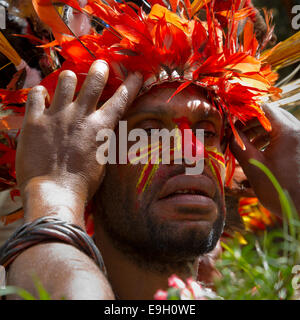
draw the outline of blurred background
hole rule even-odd
[[[265,7],[269,10],[272,10],[274,20],[275,28],[275,33],[277,37],[277,42],[282,41],[286,39],[300,30],[300,28],[296,30],[292,28],[292,19],[296,15],[292,13],[292,8],[296,5],[300,5],[300,0],[252,0],[253,5],[260,9]],[[279,74],[283,77],[287,75],[295,69],[295,66],[291,66],[286,68],[279,70]],[[295,79],[300,77],[300,73],[299,72],[295,75]],[[300,18],[298,22],[300,25]]]

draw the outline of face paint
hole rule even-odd
[[[139,180],[136,187],[137,187],[137,192],[140,193],[145,191],[146,189],[150,184],[156,171],[158,170],[159,164],[153,164],[149,163],[145,165],[143,169]]]
[[[185,117],[180,117],[182,118],[175,118],[171,120],[178,126],[178,127],[181,133],[182,139],[181,138],[182,147],[182,151],[185,157],[189,153],[185,152],[185,145],[186,143],[190,145],[191,145],[191,156],[198,157],[198,155],[202,155],[204,151],[204,147],[203,143],[199,141],[192,131],[189,120]],[[201,159],[196,159],[199,160]]]
[[[215,150],[213,151],[207,151],[207,148],[205,151],[205,158],[211,171],[217,180],[221,191],[221,194],[224,195],[224,185],[223,180],[224,182],[224,176],[223,178],[221,172],[225,172],[225,160],[223,155]]]
[[[159,166],[159,164],[161,161],[160,153],[161,149],[159,142],[155,144],[149,144],[145,147],[140,149],[140,156],[135,156],[137,155],[132,153],[128,155],[131,164],[143,163],[147,158],[147,162],[144,166],[141,173],[136,186],[137,192],[140,193],[144,192],[151,182],[152,179]],[[157,153],[159,158],[157,160]]]
[[[174,122],[181,133],[180,140],[176,130],[176,136],[175,147],[170,149],[170,156],[174,155],[175,151],[180,151],[183,156],[185,147],[184,144],[189,142],[192,146],[192,154],[195,156],[204,153],[204,161],[205,159],[212,173],[218,182],[222,195],[224,194],[224,185],[225,159],[223,154],[219,152],[216,147],[205,147],[193,133],[188,120],[185,116],[181,118],[173,119]],[[133,158],[131,156],[131,163],[136,164],[146,158],[148,159],[142,170],[142,171],[136,186],[138,194],[144,192],[151,182],[162,161],[161,153],[162,149],[159,141],[158,143],[154,145],[148,144],[148,146],[140,150],[140,155]],[[158,155],[155,151],[159,150]]]
[[[183,143],[182,148],[184,152],[184,143],[192,143],[192,153],[196,155],[204,152],[204,158],[207,162],[209,167],[210,167],[211,171],[216,178],[223,196],[224,192],[224,183],[223,185],[224,178],[221,173],[221,172],[225,170],[225,159],[222,153],[218,152],[217,148],[213,147],[204,147],[203,143],[199,141],[192,131],[191,126],[190,128],[190,123],[186,117],[180,117],[182,118],[173,119],[173,122],[176,123],[181,131],[183,138],[185,134],[189,136],[185,137],[187,139],[182,139]]]
[[[136,154],[129,154],[130,163],[133,164],[143,163],[147,158],[147,162],[144,166],[141,173],[136,186],[138,194],[144,192],[149,185],[150,185],[153,178],[155,174],[159,167],[159,165],[162,161],[162,145],[160,141],[156,142],[158,143],[152,144],[148,144],[148,146],[140,149],[140,155],[136,157]],[[181,152],[181,136],[176,125],[175,136],[175,147],[166,151],[170,153],[170,159],[173,155],[174,158],[175,151]]]
[[[145,160],[148,165],[150,155],[150,159],[152,154],[156,154],[156,151],[160,149],[160,147],[159,142],[155,144],[148,144],[148,145],[144,147],[139,149],[140,153],[139,151],[140,155],[138,156],[137,157],[135,152],[132,152],[128,154],[128,159],[131,164],[145,163]],[[155,160],[152,160],[152,164],[154,161]],[[147,162],[146,160],[147,158]]]

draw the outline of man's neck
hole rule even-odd
[[[151,266],[144,267],[139,263],[135,263],[134,259],[124,254],[114,246],[106,234],[101,229],[101,232],[96,232],[96,244],[101,251],[108,274],[108,279],[116,296],[117,299],[126,300],[149,300],[153,299],[155,292],[160,289],[165,291],[168,287],[168,279],[172,274],[176,274],[180,278],[184,280],[197,274],[198,266],[198,258],[193,263],[189,262],[183,263],[177,266],[174,264],[172,269],[171,265],[167,268],[159,270],[155,264],[152,269]]]

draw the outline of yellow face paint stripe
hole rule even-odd
[[[150,145],[148,145],[148,146],[143,148],[142,151],[147,150],[148,150],[147,153],[141,155],[135,158],[130,161],[131,164],[135,164],[139,162],[139,160],[143,159],[147,157],[148,159],[148,157],[152,152],[157,151],[160,147],[160,145],[156,146],[155,146],[154,150],[151,145]],[[149,151],[149,146],[150,146],[151,146],[151,147]]]
[[[156,171],[158,170],[159,164],[155,164],[152,169],[150,173],[149,177],[148,177],[144,187],[143,186],[143,190],[142,191],[144,192],[148,186],[150,184],[153,177]]]
[[[153,156],[152,156],[144,167],[137,184],[136,188],[139,190],[147,172],[149,166],[153,166],[149,174],[141,191],[139,192],[144,192],[146,188],[149,184],[153,176],[162,160],[160,157],[159,162],[158,164],[152,164],[151,161],[153,158]]]

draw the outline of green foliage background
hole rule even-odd
[[[293,278],[296,276],[293,273],[293,267],[300,264],[300,218],[286,190],[282,189],[277,180],[267,167],[252,158],[250,162],[261,169],[268,177],[272,182],[278,193],[283,213],[282,220],[282,227],[278,229],[270,230],[260,234],[249,233],[245,237],[248,243],[247,245],[241,245],[237,238],[221,243],[224,250],[221,258],[217,264],[217,269],[222,273],[222,278],[216,282],[216,290],[218,295],[225,299],[238,300],[287,300],[300,299],[300,291],[293,287]]]

